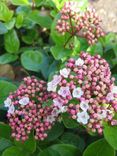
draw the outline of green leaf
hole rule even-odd
[[[23,143],[19,141],[17,141],[19,142],[15,141],[15,145],[18,147],[20,147],[23,151],[27,151],[27,153],[31,153],[30,154],[35,152],[36,148],[36,141],[33,136],[34,135],[31,135],[28,140],[27,140]]]
[[[6,53],[6,54],[1,55],[0,58],[0,64],[5,64],[13,62],[17,60],[18,56],[16,55],[14,55]]]
[[[72,54],[72,50],[68,49],[66,49],[57,45],[51,48],[51,52],[55,59],[58,60],[65,58],[71,55]]]
[[[88,47],[87,52],[88,52],[92,55],[94,55],[98,54],[102,56],[103,56],[103,48],[101,43],[99,42],[95,44],[96,45],[90,46]]]
[[[5,22],[9,21],[12,17],[13,15],[13,11],[10,11],[8,7],[7,7],[5,3],[1,2],[0,3],[0,20],[4,21]]]
[[[59,123],[57,123],[51,128],[53,129],[49,130],[47,139],[44,140],[47,142],[54,141],[55,140],[62,135],[64,131],[64,127],[63,124]]]
[[[40,52],[35,50],[36,51],[32,50],[27,50],[29,51],[25,51],[21,56],[21,62],[23,66],[25,69],[37,72],[41,71],[40,70],[40,65],[42,62],[43,57],[41,53]]]
[[[7,33],[8,31],[4,23],[0,22],[0,35],[3,34]]]
[[[86,149],[83,154],[83,156],[115,156],[115,152],[113,148],[103,139],[101,139],[89,145]]]
[[[15,24],[15,18],[12,18],[11,20],[5,23],[4,24],[8,30],[14,29],[13,28]]]
[[[49,100],[45,102],[43,102],[42,106],[43,108],[47,106],[51,106],[53,104],[53,100]]]
[[[10,30],[6,35],[5,33],[4,40],[5,44],[4,42],[5,45],[5,48],[7,52],[12,53],[17,53],[19,49],[20,45],[20,43],[19,39],[15,30],[13,29],[14,30]]]
[[[72,119],[68,114],[64,113],[63,115],[62,113],[62,120],[66,128],[78,128],[78,124],[76,120]]]
[[[32,11],[28,16],[29,19],[37,24],[38,24],[42,27],[49,28],[51,27],[52,21],[51,17],[47,15],[42,15],[38,12],[40,11],[34,10],[36,11]]]
[[[60,14],[57,14],[52,24],[51,29],[51,34],[50,35],[53,41],[59,46],[64,46],[65,42],[67,41],[70,36],[67,32],[65,35],[62,35],[56,31],[56,26],[57,22],[60,17]]]
[[[27,44],[33,44],[37,38],[38,37],[38,33],[37,30],[33,29],[29,29],[31,30],[27,30],[26,35],[22,35],[22,39],[24,43],[25,42]]]
[[[73,145],[77,147],[78,147],[82,152],[85,146],[85,143],[83,139],[77,135],[69,132],[67,132],[63,134],[61,138],[62,143],[69,144]]]
[[[117,130],[117,126],[115,126],[105,125],[104,132],[104,136],[107,141],[113,148],[117,150],[117,136],[116,138]]]
[[[28,0],[11,0],[11,3],[14,5],[29,5],[30,4]]]
[[[76,55],[80,52],[80,42],[77,37],[74,37],[74,47],[73,51],[75,52],[73,52],[75,56]]]
[[[37,156],[61,156],[58,152],[52,149],[48,148],[40,152]]]
[[[4,104],[4,100],[8,97],[9,93],[16,90],[17,88],[15,85],[9,82],[2,80],[0,80],[0,105],[3,105]]]
[[[11,130],[10,126],[6,124],[0,123],[0,137],[3,138],[10,139],[11,135]]]
[[[23,26],[24,17],[22,13],[21,13],[17,15],[16,20],[16,28],[19,28],[17,29],[21,28],[22,24]]]
[[[81,156],[81,151],[80,153],[79,149],[72,145],[64,144],[56,144],[52,146],[49,148],[56,151],[61,155],[59,156]]]
[[[21,151],[23,150],[17,147],[13,146],[7,149],[3,152],[2,156],[28,156],[30,155],[25,152],[26,151]]]
[[[0,138],[0,152],[6,149],[7,148],[12,146],[12,142],[9,140],[4,138]]]

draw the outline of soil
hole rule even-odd
[[[96,10],[97,14],[101,17],[103,25],[104,30],[107,32],[116,32],[117,34],[117,0],[89,0],[91,4],[92,5],[93,5]]]

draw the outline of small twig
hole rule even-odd
[[[35,0],[32,0],[32,9],[36,8],[35,7]]]
[[[67,44],[73,36],[72,34],[67,40],[64,45],[64,49],[65,48]]]

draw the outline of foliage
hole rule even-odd
[[[104,124],[104,134],[100,137],[92,134],[88,134],[85,130],[83,126],[79,126],[75,120],[69,118],[68,114],[64,113],[60,123],[56,123],[52,129],[48,132],[48,136],[45,140],[41,141],[35,140],[33,130],[29,138],[26,142],[18,142],[12,139],[11,134],[11,130],[8,124],[6,114],[7,110],[3,107],[4,101],[7,97],[9,93],[15,91],[17,87],[22,80],[17,78],[17,74],[21,75],[19,68],[24,72],[26,76],[33,75],[40,79],[48,81],[53,74],[55,72],[59,69],[64,61],[71,56],[75,57],[75,56],[79,55],[80,51],[87,51],[92,55],[99,54],[108,61],[110,65],[112,74],[117,80],[117,35],[111,32],[100,38],[96,44],[92,45],[88,45],[86,39],[78,36],[73,36],[71,39],[68,33],[64,35],[59,34],[56,30],[56,26],[57,20],[61,17],[59,12],[63,6],[64,2],[69,1],[67,0],[1,0],[0,4],[0,65],[10,64],[13,69],[14,75],[15,73],[15,78],[11,79],[9,77],[5,76],[0,77],[0,156],[14,156],[12,155],[21,156],[87,156],[91,156],[95,155],[102,156],[115,156],[117,148],[117,126],[111,127],[108,125]],[[79,2],[79,7],[82,12],[85,10],[88,4],[88,0],[74,0]],[[72,50],[70,45],[64,46],[69,39],[69,44],[73,46]],[[44,103],[44,107],[48,104]]]

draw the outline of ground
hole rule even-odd
[[[96,10],[97,14],[101,17],[103,23],[103,27],[105,31],[106,29],[106,32],[116,32],[117,34],[117,0],[89,0],[92,5],[93,5]]]

